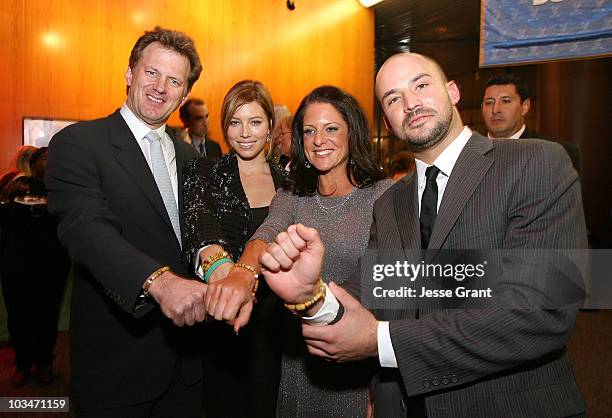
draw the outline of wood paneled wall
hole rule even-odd
[[[337,85],[356,95],[371,121],[373,104],[374,38],[373,12],[360,6],[357,0],[298,0],[294,11],[287,10],[284,0],[186,0],[178,2],[159,0],[4,0],[0,6],[1,89],[0,106],[0,173],[4,172],[12,155],[22,142],[22,117],[29,116],[68,119],[90,119],[108,115],[125,101],[125,75],[130,50],[141,32],[157,25],[184,31],[194,38],[204,66],[203,74],[191,93],[209,102],[211,135],[221,141],[220,106],[225,93],[235,82],[248,78],[261,80],[269,89],[276,104],[286,104],[294,112],[302,97],[315,87],[324,84]],[[180,125],[177,111],[168,122],[172,125]]]
[[[538,66],[538,96],[540,101],[537,130],[547,136],[566,140],[577,144],[580,148],[582,172],[581,181],[586,219],[593,247],[598,248],[612,248],[612,172],[610,168],[612,153],[612,131],[610,121],[612,110],[612,102],[609,97],[612,86],[612,58],[597,59],[546,63]]]

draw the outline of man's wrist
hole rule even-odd
[[[159,302],[159,297],[163,294],[163,290],[166,286],[168,281],[172,276],[172,272],[168,270],[161,273],[150,285],[148,289],[148,293],[149,297],[153,298],[157,302]]]
[[[300,311],[300,316],[304,316],[309,317],[316,315],[321,309],[324,303],[324,298],[323,298],[306,310],[301,312]]]
[[[306,311],[301,318],[308,323],[320,325],[329,325],[339,321],[343,312],[343,307],[337,300],[330,288],[328,286],[324,300],[320,304],[318,303]]]
[[[151,274],[149,275],[143,284],[142,289],[144,297],[149,297],[150,295],[150,288],[157,279],[166,272],[170,270],[169,266],[164,266],[156,270]]]
[[[284,303],[285,307],[296,314],[300,316],[312,316],[307,313],[317,312],[316,309],[318,305],[319,309],[325,298],[327,288],[320,276],[317,282],[316,293],[312,294],[312,293],[300,302],[296,303]]]

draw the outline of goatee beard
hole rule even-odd
[[[408,125],[410,120],[415,117],[423,114],[435,116],[439,115],[439,113],[433,109],[423,108],[417,108],[406,115],[402,123],[403,135],[403,139],[409,146],[412,151],[418,152],[432,147],[444,139],[450,128],[452,119],[452,109],[449,113],[449,117],[440,119],[425,137],[411,137],[408,133],[409,129]]]

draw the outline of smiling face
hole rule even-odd
[[[309,105],[304,112],[303,125],[304,151],[307,159],[321,174],[336,173],[346,176],[346,167],[348,162],[349,152],[349,129],[347,123],[333,105],[326,103],[314,103]]]
[[[264,110],[259,103],[254,101],[240,105],[230,120],[226,135],[229,143],[232,148],[241,159],[246,160],[251,160],[255,158],[265,158],[264,151],[264,147],[270,131],[269,126],[270,126]]]
[[[127,105],[137,117],[152,129],[156,129],[165,124],[170,115],[187,99],[187,80],[190,68],[189,60],[184,56],[172,50],[163,47],[157,41],[148,45],[143,51],[140,59],[133,68],[128,68],[126,75],[126,82],[129,87]]]
[[[491,85],[486,88],[483,99],[482,106],[482,114],[485,124],[490,135],[495,138],[508,138],[521,129],[524,123],[524,117],[530,109],[530,98],[522,102],[514,84],[505,84],[503,85]]]
[[[430,60],[417,54],[399,54],[390,58],[383,66],[377,75],[376,92],[385,114],[387,124],[397,137],[407,142],[415,152],[431,148],[449,136],[453,127],[453,133],[458,129],[454,120],[454,106],[459,100],[459,91],[454,81],[447,82],[439,67]]]

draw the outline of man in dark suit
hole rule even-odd
[[[79,416],[90,417],[201,416],[202,390],[201,361],[197,355],[199,330],[194,327],[180,328],[203,320],[206,285],[190,278],[188,266],[181,261],[182,213],[181,173],[183,164],[197,156],[187,144],[170,138],[164,131],[167,119],[185,100],[201,72],[201,64],[192,40],[183,33],[157,27],[139,37],[132,50],[126,75],[128,98],[122,108],[106,118],[71,125],[56,135],[50,145],[46,181],[49,191],[49,211],[59,217],[58,235],[75,262],[75,276],[71,314],[71,400],[75,403]]]
[[[190,98],[180,107],[179,114],[187,132],[184,138],[185,142],[189,143],[200,156],[213,160],[220,158],[222,155],[220,145],[208,136],[209,120],[209,111],[204,101],[197,98]]]
[[[303,331],[310,353],[336,362],[377,358],[381,367],[373,384],[375,417],[501,417],[568,416],[584,414],[585,406],[573,377],[565,345],[574,324],[578,301],[571,298],[556,298],[552,289],[572,286],[546,258],[530,264],[505,264],[493,303],[476,310],[471,304],[453,306],[437,298],[384,298],[378,301],[376,317],[341,287],[331,284],[327,289],[318,282],[324,249],[316,230],[292,224],[260,258],[268,284],[305,321]],[[408,143],[416,159],[416,173],[398,182],[375,203],[369,251],[378,262],[392,265],[398,254],[416,264],[426,250],[424,262],[433,263],[447,250],[475,250],[495,254],[495,250],[524,250],[529,260],[534,249],[563,249],[586,248],[586,235],[577,175],[562,148],[552,142],[536,140],[514,141],[490,141],[463,125],[456,105],[461,97],[456,83],[448,81],[436,62],[417,54],[404,53],[391,56],[377,74],[376,91],[391,131]],[[365,256],[361,263],[361,292],[352,291],[369,304],[373,298],[367,287],[373,277],[364,266]],[[347,286],[351,291],[360,288],[359,274]],[[548,305],[539,305],[539,297],[557,301]]]
[[[533,131],[526,128],[525,117],[529,111],[531,104],[531,98],[529,86],[523,79],[516,75],[507,73],[494,75],[487,80],[484,87],[481,108],[483,117],[489,138],[498,139],[504,139],[509,138],[514,139],[535,138],[548,139]],[[578,146],[572,143],[560,140],[556,142],[561,144],[568,154],[576,171],[580,174],[581,170],[580,159],[580,152]]]

